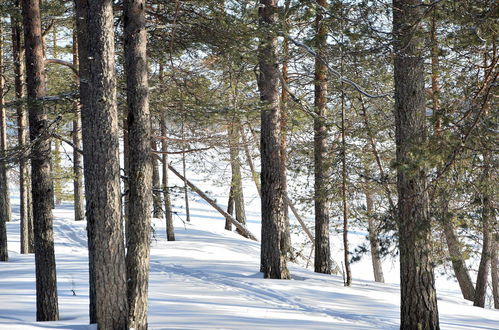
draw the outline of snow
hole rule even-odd
[[[259,269],[259,243],[244,239],[235,233],[223,230],[224,220],[203,201],[193,197],[191,201],[191,223],[183,224],[181,202],[177,201],[175,224],[177,242],[166,241],[165,226],[161,219],[153,219],[154,233],[153,237],[149,294],[149,328],[154,329],[268,329],[272,328],[303,329],[399,329],[399,288],[397,283],[380,284],[370,281],[372,274],[370,262],[367,258],[353,266],[354,282],[352,287],[344,287],[341,276],[317,274],[294,264],[290,265],[292,281],[263,279]],[[0,329],[97,329],[88,324],[88,263],[85,222],[74,222],[72,205],[66,202],[54,210],[54,223],[60,315],[62,321],[36,323],[34,255],[19,255],[19,199],[13,195],[13,221],[7,224],[8,229],[10,262],[0,264]],[[442,329],[499,329],[499,311],[477,308],[461,298],[455,283],[441,278],[437,282],[439,310]],[[250,229],[259,237],[258,201],[254,200],[247,207]],[[388,261],[385,265],[385,277],[396,282],[398,271],[395,263]],[[222,195],[216,195],[221,201]]]

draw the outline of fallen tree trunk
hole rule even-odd
[[[255,241],[259,240],[249,231],[247,227],[239,222],[235,219],[228,213],[224,210],[212,199],[205,194],[202,190],[197,187],[183,176],[174,168],[168,163],[168,168],[178,177],[183,181],[201,197],[206,201],[234,225],[240,232],[244,237],[251,239]]]

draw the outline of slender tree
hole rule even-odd
[[[314,119],[314,175],[315,179],[314,192],[315,220],[315,247],[314,270],[319,273],[331,274],[331,259],[329,233],[329,213],[330,209],[329,186],[330,166],[327,155],[328,147],[327,136],[328,132],[325,118],[327,111],[327,69],[326,65],[318,57],[315,62],[315,112],[317,115]],[[323,20],[323,12],[318,10],[315,17],[316,48],[319,55],[323,58],[326,52],[327,40],[327,29]],[[318,4],[324,8],[327,4],[327,0],[319,0]]]
[[[33,208],[35,255],[37,299],[37,321],[51,321],[59,319],[56,275],[56,268],[54,250],[53,223],[51,198],[52,192],[52,183],[50,169],[50,129],[47,117],[47,110],[39,99],[45,95],[45,79],[40,7],[38,0],[22,0],[22,11],[24,26],[26,73],[30,135],[32,146],[31,151],[32,203],[37,206]]]
[[[74,192],[73,190],[74,198],[74,214],[76,222],[85,218],[84,211],[84,202],[83,179],[83,165],[82,156],[80,152],[82,148],[81,109],[81,104],[75,102],[74,107],[74,115],[72,137],[74,147],[73,148],[73,176],[74,174],[73,182]],[[73,65],[76,69],[79,67],[78,44],[77,32],[76,29],[73,33]]]
[[[33,245],[33,226],[31,214],[29,206],[30,192],[29,165],[27,157],[23,154],[19,161],[19,181],[20,203],[20,235],[21,253],[25,254],[34,252]],[[24,49],[21,38],[23,33],[21,21],[17,15],[11,15],[12,35],[12,48],[14,71],[14,81],[16,98],[19,102],[25,97],[25,85],[23,84],[24,76]],[[23,103],[19,103],[17,106],[18,146],[23,149],[28,142],[27,117],[27,110]],[[20,11],[20,0],[14,2],[15,7]]]
[[[90,313],[90,323],[96,323],[103,329],[128,329],[128,313],[125,255],[120,207],[118,120],[117,113],[114,50],[113,4],[111,0],[76,0],[76,8],[80,66],[80,98],[82,106],[82,126],[84,153],[84,167],[86,200],[86,209],[89,255]]]
[[[426,135],[425,101],[423,53],[423,40],[418,22],[422,17],[422,2],[418,0],[393,0],[393,31],[395,56],[394,61],[396,140],[399,245],[400,253],[401,315],[401,329],[438,329],[439,325],[437,301],[431,255],[431,229],[428,211],[428,201],[425,164],[417,156],[421,152],[417,150],[425,143]]]
[[[3,23],[0,18],[0,261],[8,261],[7,233],[6,222],[10,221],[10,200],[7,176],[7,163],[5,157],[5,152],[7,148],[7,140],[6,109],[4,106],[4,76],[3,53]]]
[[[280,125],[281,109],[279,103],[279,69],[277,53],[277,38],[275,29],[277,25],[277,0],[260,0],[259,15],[259,24],[261,32],[261,39],[259,47],[259,72],[258,85],[263,108],[261,112],[261,189],[262,203],[261,207],[262,215],[261,266],[265,278],[288,279],[289,275],[286,259],[286,253],[288,249],[285,245],[285,198],[283,194],[281,169],[282,163],[280,148],[281,141],[280,132]]]
[[[150,237],[153,178],[153,166],[151,154],[151,120],[149,111],[148,90],[148,73],[146,47],[147,43],[147,38],[145,14],[145,0],[124,0],[124,33],[125,69],[127,86],[129,163],[129,197],[127,229],[127,254],[126,258],[129,312],[129,326],[135,329],[147,329],[149,258],[150,260]]]
[[[163,114],[161,117],[160,125],[161,127],[161,134],[164,138],[162,141],[162,151],[163,155],[162,164],[162,185],[164,201],[164,209],[166,224],[166,232],[168,241],[175,241],[175,238],[173,222],[173,212],[171,202],[169,187],[168,162],[169,164],[168,155],[168,143],[166,138],[167,136],[167,127],[165,115]],[[162,74],[162,67],[160,70],[160,74]]]

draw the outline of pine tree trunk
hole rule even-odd
[[[246,220],[242,182],[241,167],[240,168],[239,148],[240,132],[238,123],[234,121],[230,124],[228,135],[229,137],[230,161],[232,177],[231,182],[231,195],[233,199],[236,218],[236,220],[243,224],[246,224]],[[240,234],[243,235],[239,230],[235,230]]]
[[[285,204],[282,186],[281,166],[282,168],[280,125],[281,110],[279,104],[279,69],[277,53],[277,37],[273,29],[277,27],[277,0],[260,0],[259,17],[259,24],[262,37],[259,46],[259,73],[258,85],[260,93],[260,98],[264,107],[261,111],[261,162],[262,230],[261,253],[261,270],[264,274],[264,278],[289,279],[289,273],[285,255],[288,247],[282,246],[285,228]]]
[[[89,252],[90,290],[90,323],[96,323],[100,329],[128,329],[128,309],[124,242],[120,208],[120,182],[118,118],[116,96],[113,13],[111,0],[77,0],[77,13],[80,67],[80,94],[82,105],[82,125],[83,131],[85,189],[87,199],[86,210]]]
[[[370,246],[372,263],[375,282],[379,282],[384,283],[384,278],[379,247],[378,231],[378,227],[376,221],[374,217],[374,206],[372,192],[367,183],[366,182],[365,192],[367,213],[368,223],[368,229]]]
[[[165,115],[161,115],[161,135],[166,138],[162,140],[162,150],[163,154],[162,171],[162,186],[164,197],[164,210],[166,222],[166,232],[168,241],[175,241],[175,238],[173,222],[173,212],[172,208],[169,187],[168,162],[168,145],[166,137],[167,137],[167,131],[166,120]],[[162,74],[162,67],[160,70],[160,74]]]
[[[163,214],[162,208],[161,193],[161,183],[159,165],[158,160],[152,156],[152,190],[153,218],[162,218]],[[151,146],[152,150],[157,150],[156,142],[151,140]],[[151,125],[152,127],[152,122]]]
[[[7,233],[6,222],[10,221],[10,199],[8,185],[7,168],[7,164],[6,160],[1,160],[4,156],[4,154],[7,148],[7,137],[6,108],[4,108],[4,76],[3,53],[3,23],[0,19],[0,261],[8,261]]]
[[[32,203],[37,206],[33,208],[36,276],[37,306],[37,321],[51,321],[59,319],[56,274],[56,268],[54,250],[53,223],[51,199],[52,191],[50,167],[50,135],[47,116],[47,110],[38,99],[45,96],[45,79],[41,27],[41,18],[39,0],[22,0],[22,12],[24,24],[27,90],[30,132],[30,139],[33,144],[31,154]]]
[[[495,245],[492,249],[491,266],[492,289],[493,300],[494,302],[494,307],[495,309],[499,309],[499,251],[498,253],[499,247],[499,242],[496,237]]]
[[[32,222],[31,215],[28,204],[30,192],[29,185],[29,164],[24,154],[19,160],[19,180],[20,202],[20,245],[21,254],[25,254],[33,252],[33,236],[30,227],[32,228]],[[24,78],[24,51],[21,43],[22,27],[21,23],[17,16],[11,16],[12,28],[12,48],[14,71],[14,79],[16,99],[19,101],[25,97],[25,90],[23,82]],[[22,150],[28,142],[27,121],[27,116],[26,107],[20,104],[17,107],[18,145]],[[14,4],[16,8],[20,9],[20,1],[16,0]]]
[[[315,220],[315,247],[314,270],[319,273],[331,274],[331,258],[329,234],[329,213],[330,207],[329,188],[330,165],[328,161],[327,134],[327,127],[325,122],[325,118],[327,109],[327,66],[318,59],[316,59],[315,66],[315,112],[317,115],[314,119],[314,175],[315,179],[314,192]],[[327,30],[323,23],[323,16],[321,11],[317,11],[315,21],[316,47],[319,55],[324,57],[326,49]],[[326,0],[319,0],[318,4],[324,7],[328,4]]]
[[[395,105],[397,160],[398,220],[400,260],[401,306],[401,329],[439,329],[438,309],[431,253],[431,225],[428,212],[429,208],[425,166],[417,158],[418,150],[426,141],[424,71],[422,52],[423,42],[418,23],[422,16],[421,0],[393,0],[393,28],[395,56],[394,61]]]
[[[146,49],[147,45],[147,38],[145,22],[145,0],[124,0],[124,36],[125,68],[127,87],[129,146],[129,208],[127,227],[127,254],[126,258],[129,311],[129,327],[139,330],[147,329],[148,293],[148,284],[150,251],[151,217],[150,210],[153,200],[153,165],[158,177],[154,182],[154,187],[159,192],[159,170],[156,164],[152,164],[151,141],[151,119],[149,110],[148,89],[148,73]],[[155,204],[155,217],[161,217],[161,211],[160,195],[155,193],[159,207]]]
[[[490,191],[493,189],[491,165],[491,152],[487,150],[483,153],[484,165],[484,171],[480,189],[482,205],[482,233],[483,237],[482,242],[482,252],[476,282],[474,302],[474,306],[484,307],[485,303],[487,284],[489,269],[491,262],[492,246],[493,248],[492,226],[494,223],[494,217],[495,211],[493,205],[493,197]]]
[[[73,121],[73,127],[72,138],[74,147],[73,150],[73,173],[74,177],[73,181],[74,207],[74,215],[76,221],[84,220],[85,216],[84,211],[84,200],[82,154],[77,150],[82,150],[81,113],[81,107],[79,103],[75,102],[73,107],[75,118]],[[78,48],[78,41],[76,29],[73,33],[73,65],[77,68],[79,67]]]
[[[460,243],[456,235],[451,216],[448,210],[448,199],[443,195],[447,191],[441,191],[439,196],[440,202],[438,206],[442,213],[439,218],[441,219],[444,234],[446,241],[446,243],[454,272],[464,298],[473,301],[475,296],[475,290],[460,248]]]
[[[227,212],[229,215],[233,216],[234,210],[233,188],[233,186],[231,185],[229,193],[229,197],[228,201]],[[232,231],[232,223],[229,218],[226,217],[225,226],[224,230]]]

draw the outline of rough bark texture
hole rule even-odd
[[[146,49],[147,43],[147,38],[145,22],[145,0],[124,0],[124,36],[125,66],[127,90],[129,145],[129,209],[127,225],[127,254],[126,258],[129,312],[129,327],[139,330],[147,329],[148,293],[148,284],[150,253],[151,210],[153,181],[153,166],[151,154],[151,122],[148,97],[148,74]],[[159,190],[159,170],[157,167],[157,180],[155,188]],[[161,216],[161,203],[158,212],[155,216]],[[160,194],[157,198],[160,204]]]
[[[128,329],[128,310],[126,284],[125,254],[120,207],[118,121],[116,101],[116,85],[115,78],[113,13],[111,0],[77,0],[78,34],[80,54],[80,95],[82,103],[82,116],[84,155],[85,188],[87,200],[86,208],[89,254],[90,283],[90,323],[96,323],[100,329]]]
[[[482,252],[477,276],[474,301],[473,306],[485,307],[485,303],[488,277],[489,271],[489,267],[491,263],[491,257],[493,244],[492,229],[494,222],[494,217],[495,211],[493,205],[493,197],[491,192],[494,188],[491,178],[492,173],[491,166],[491,155],[490,151],[485,151],[483,155],[484,163],[484,169],[482,181],[480,187],[480,196],[482,203]]]
[[[26,72],[30,135],[30,139],[33,144],[31,152],[32,166],[32,203],[37,206],[33,208],[36,276],[37,306],[37,321],[50,321],[59,319],[55,261],[54,248],[52,208],[51,200],[52,190],[50,167],[50,136],[47,117],[47,111],[38,99],[45,96],[45,87],[44,64],[41,29],[41,19],[39,1],[35,0],[22,0],[22,9],[24,28],[26,59]]]
[[[433,264],[431,258],[431,229],[428,211],[428,201],[425,165],[417,158],[418,150],[426,141],[425,110],[424,69],[422,54],[422,40],[418,21],[422,16],[421,0],[393,0],[393,27],[395,56],[394,63],[396,138],[399,243],[400,255],[401,311],[401,329],[439,329],[437,300],[434,282]]]
[[[82,154],[76,150],[82,150],[82,138],[81,105],[75,102],[74,107],[75,118],[73,121],[73,127],[72,138],[74,147],[73,150],[73,171],[74,177],[73,181],[74,195],[74,212],[75,220],[78,221],[85,219],[84,206],[83,175],[83,167]],[[73,34],[73,64],[76,69],[79,65],[78,48],[78,43],[76,31]]]
[[[261,253],[261,270],[265,278],[289,279],[289,272],[287,268],[286,255],[287,247],[283,246],[285,225],[285,205],[281,172],[282,163],[281,152],[280,122],[281,112],[279,104],[279,69],[277,53],[277,37],[274,30],[277,26],[277,0],[260,0],[259,17],[259,22],[261,33],[261,41],[259,47],[259,74],[258,85],[263,106],[261,113],[261,162],[262,230]]]
[[[7,177],[7,166],[6,161],[0,159],[0,261],[8,261],[7,235],[6,226],[6,222],[10,221],[10,200]],[[4,71],[3,60],[3,50],[2,21],[0,21],[0,158],[2,158],[7,147],[6,107],[4,109],[4,80],[3,75]]]
[[[227,207],[227,213],[232,216],[233,216],[234,210],[233,188],[232,185],[231,185],[229,193],[229,197]],[[224,230],[232,231],[232,224],[229,218],[226,218]]]
[[[439,206],[442,213],[439,217],[441,221],[446,243],[454,272],[464,298],[473,301],[475,296],[475,290],[464,259],[461,249],[461,245],[456,234],[452,221],[452,218],[448,210],[448,199],[441,195],[440,197],[440,205]],[[442,193],[446,193],[444,190]]]
[[[164,209],[166,224],[166,232],[168,241],[175,241],[175,238],[173,222],[173,213],[171,203],[170,193],[169,188],[169,183],[168,164],[169,162],[167,153],[168,149],[167,139],[163,139],[162,142],[163,162],[162,163],[162,185],[164,201]],[[165,138],[167,135],[167,130],[166,119],[164,115],[161,118],[161,135]],[[162,72],[161,68],[159,72]]]
[[[495,309],[499,309],[499,251],[498,253],[499,247],[499,238],[496,238],[495,245],[495,246],[492,250],[491,267],[492,289],[493,300],[494,302],[494,307]]]
[[[376,282],[384,283],[384,277],[383,273],[381,260],[379,243],[378,236],[378,228],[376,220],[374,217],[374,206],[372,192],[366,183],[365,191],[368,226],[369,238],[374,278]]]
[[[245,225],[246,220],[243,191],[241,170],[239,154],[239,146],[240,134],[239,125],[236,121],[230,124],[229,131],[228,131],[230,155],[231,175],[232,173],[231,184],[231,196],[233,200],[236,220]],[[238,230],[236,231],[240,234],[243,234]]]
[[[20,205],[20,234],[21,254],[25,254],[33,252],[33,236],[30,226],[32,230],[32,221],[28,204],[30,192],[29,185],[29,165],[28,160],[24,157],[19,158],[19,183]],[[21,43],[22,27],[20,20],[15,15],[11,17],[12,23],[12,47],[14,71],[14,79],[16,99],[20,100],[25,97],[25,90],[23,82],[24,78],[24,51]],[[17,107],[18,145],[21,149],[28,143],[27,116],[27,108],[20,103]],[[20,8],[20,2],[17,0],[14,4],[16,8]]]
[[[328,161],[327,134],[327,130],[325,119],[327,108],[327,66],[318,59],[316,59],[315,68],[315,82],[314,86],[315,90],[315,111],[317,115],[314,119],[314,176],[315,180],[314,187],[315,229],[315,247],[314,270],[319,273],[331,274],[331,259],[329,233],[329,212],[330,208],[329,189],[329,184],[330,166]],[[326,46],[327,28],[323,25],[323,16],[321,11],[318,11],[315,19],[316,47],[319,55],[323,56],[325,52]],[[325,0],[319,0],[318,4],[324,7],[328,2]]]

